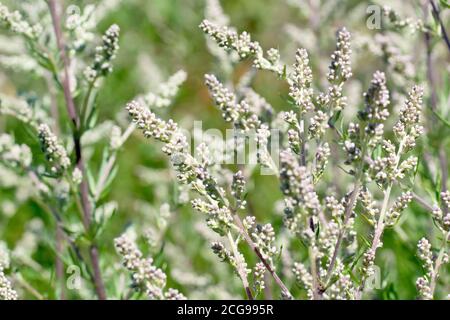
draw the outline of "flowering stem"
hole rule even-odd
[[[435,266],[433,270],[432,276],[430,280],[430,285],[431,295],[434,296],[434,293],[439,273],[439,270],[441,266],[444,259],[445,254],[447,247],[447,242],[449,241],[450,233],[450,232],[447,232],[444,236],[440,251],[439,252],[438,257],[436,261]]]
[[[353,191],[352,191],[350,200],[345,210],[344,220],[343,227],[340,229],[334,250],[333,255],[327,270],[327,275],[324,282],[327,287],[332,275],[334,267],[336,263],[339,250],[342,243],[343,238],[345,234],[345,227],[349,220],[356,202],[357,197],[359,193],[361,185],[359,177],[355,183]]]
[[[380,240],[385,228],[385,222],[384,222],[391,193],[393,185],[393,182],[390,182],[389,186],[384,192],[384,197],[379,218],[376,227],[370,251],[373,252],[374,257],[376,256],[376,252],[380,244]],[[394,168],[394,173],[397,169],[400,161],[400,157],[403,151],[405,141],[404,137],[399,144],[399,148],[396,154],[396,162]],[[357,297],[360,298],[364,289],[365,285],[366,278],[364,277],[361,282],[360,286],[357,293]]]
[[[328,282],[330,281],[333,271],[335,265],[337,260],[337,256],[345,233],[345,228],[350,218],[358,196],[360,191],[361,186],[361,182],[364,173],[363,169],[364,165],[365,157],[367,149],[365,146],[366,142],[364,139],[360,166],[355,180],[355,184],[349,201],[345,209],[343,226],[340,228],[337,241],[334,249],[332,258],[329,264],[327,271],[327,275],[324,282],[326,289],[328,286]]]
[[[266,268],[282,291],[282,295],[288,299],[293,299],[293,297],[289,290],[279,277],[275,271],[267,261],[262,255],[260,251],[254,243],[251,238],[246,231],[240,218],[234,210],[234,219],[236,224],[239,228],[241,234],[247,243],[250,247],[255,253]]]
[[[316,300],[321,300],[323,291],[321,291],[320,286],[318,273],[317,266],[317,262],[313,247],[311,244],[308,249],[311,268],[312,279],[313,295],[313,299]]]
[[[58,48],[64,68],[63,67],[64,77],[62,80],[62,85],[68,113],[71,120],[75,128],[78,128],[79,124],[79,120],[76,111],[73,99],[72,98],[70,90],[70,84],[69,69],[70,62],[65,50],[62,33],[60,25],[60,19],[58,11],[58,6],[57,1],[53,0],[48,0],[48,3],[52,19],[56,40]]]
[[[300,162],[301,166],[306,166],[306,157],[305,142],[306,144],[305,137],[305,122],[303,118],[300,122],[300,144],[301,142],[300,151]]]
[[[56,222],[55,233],[55,249],[56,253],[55,262],[55,272],[56,282],[60,287],[60,299],[65,301],[64,267],[64,264],[61,258],[62,253],[64,250],[63,236],[64,238],[62,227]],[[56,119],[54,124],[53,129],[58,136],[61,132],[58,121],[60,119],[59,114],[57,98],[57,92],[53,84],[50,73],[46,73],[45,76],[47,86],[49,91],[50,101],[50,107],[51,113],[54,117]]]
[[[447,159],[447,155],[446,151],[442,148],[440,148],[439,153],[439,161],[441,169],[441,176],[442,174],[441,181],[441,193],[446,193],[447,191],[448,170]],[[444,214],[448,213],[449,208],[447,206],[446,202],[442,200],[442,210]]]
[[[76,111],[74,101],[71,92],[69,69],[70,61],[66,53],[63,36],[60,24],[61,24],[58,7],[59,3],[55,0],[48,0],[48,3],[51,15],[57,44],[63,64],[64,76],[62,83],[67,110],[70,118],[73,124],[73,138],[76,156],[76,160],[77,166],[83,174],[83,178],[80,187],[81,198],[83,209],[83,224],[87,233],[90,228],[92,211],[89,199],[89,190],[86,178],[86,172],[83,158],[80,137],[81,139],[80,124],[80,120]],[[94,273],[94,283],[98,298],[102,300],[106,299],[106,295],[103,281],[101,275],[99,264],[98,252],[95,243],[92,243],[89,251]]]
[[[244,262],[241,255],[239,253],[235,242],[230,231],[228,231],[227,234],[228,240],[232,249],[234,257],[236,261],[236,267],[237,271],[245,289],[246,294],[248,299],[250,300],[254,300],[249,284],[246,271],[245,268]]]

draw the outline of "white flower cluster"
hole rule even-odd
[[[330,83],[338,83],[346,81],[352,76],[351,63],[351,55],[352,51],[350,45],[350,41],[351,37],[350,33],[345,28],[341,28],[337,33],[337,42],[336,49],[331,56],[331,62],[329,67],[329,71],[327,77]]]
[[[313,286],[312,284],[313,280],[312,276],[307,269],[304,264],[296,262],[292,270],[295,276],[297,282],[302,288],[306,290],[308,299],[313,299]]]
[[[227,26],[222,26],[204,19],[199,27],[216,42],[219,46],[228,50],[235,51],[241,59],[252,57],[254,58],[253,63],[256,69],[270,70],[282,76],[284,68],[280,60],[280,56],[278,50],[273,48],[269,49],[266,53],[267,57],[264,57],[264,52],[260,45],[257,41],[252,41],[250,34],[245,31],[239,34],[233,29]]]
[[[2,266],[7,269],[8,268],[10,267],[10,253],[6,243],[4,241],[0,241],[0,266]]]
[[[19,11],[10,12],[8,8],[1,3],[0,4],[0,23],[4,24],[11,32],[21,35],[31,40],[36,40],[42,32],[42,27],[38,24],[34,25],[30,25],[30,23],[25,20],[22,15]]]
[[[251,110],[251,106],[245,99],[239,102],[234,94],[221,83],[218,80],[214,75],[207,74],[205,77],[205,82],[213,99],[222,112],[222,115],[225,121],[233,123],[237,129],[241,129],[244,131],[248,131],[252,129],[257,129],[260,127],[261,123],[257,115]]]
[[[327,78],[330,85],[329,86],[326,93],[320,93],[317,98],[317,104],[323,109],[331,113],[343,110],[347,104],[347,99],[343,94],[343,84],[352,76],[351,63],[351,53],[352,53],[350,40],[352,35],[344,28],[337,31],[337,41],[336,48],[331,57],[331,61],[329,66],[329,70],[327,74]]]
[[[259,225],[261,224],[256,224],[256,218],[253,216],[246,216],[243,222],[244,227],[253,240],[255,245],[263,257],[270,265],[274,270],[273,258],[280,252],[274,244],[275,242],[275,233],[273,228],[271,224]]]
[[[246,87],[240,89],[238,93],[242,94],[243,98],[248,104],[253,112],[258,115],[259,119],[266,119],[262,122],[270,122],[275,112],[272,106],[267,100],[252,89],[246,86]]]
[[[207,168],[200,163],[187,152],[187,142],[185,137],[172,120],[166,121],[162,120],[149,110],[134,100],[133,101],[127,104],[127,109],[131,117],[136,124],[143,132],[146,137],[152,137],[164,143],[162,151],[171,157],[171,161],[177,171],[177,178],[181,183],[190,185],[191,189],[205,197],[208,201],[197,199],[193,200],[192,204],[195,209],[203,213],[207,213],[207,219],[208,225],[215,231],[222,235],[228,231],[233,220],[231,214],[230,209],[225,205],[223,191],[218,185],[216,180],[212,177]],[[199,148],[204,150],[204,146],[200,145]]]
[[[27,102],[22,99],[19,99],[1,95],[0,98],[0,115],[6,115],[11,116],[25,123],[28,123],[34,125],[34,116],[33,111],[27,103]]]
[[[165,82],[160,84],[158,88],[155,92],[151,92],[143,97],[146,105],[150,108],[166,108],[171,104],[173,99],[177,94],[181,85],[187,78],[187,74],[184,70],[180,70],[173,75]]]
[[[411,191],[406,191],[408,192],[403,193],[394,203],[387,213],[386,214],[386,225],[389,226],[393,226],[398,220],[403,210],[405,210],[409,203],[412,201],[413,197]]]
[[[246,32],[239,34],[234,30],[226,26],[220,26],[211,22],[207,20],[203,20],[199,27],[207,34],[215,40],[219,46],[224,48],[228,50],[235,50],[242,59],[255,55],[261,52],[262,50],[258,42],[251,41],[251,36]]]
[[[381,210],[378,209],[376,201],[374,200],[371,192],[366,187],[361,190],[359,194],[359,201],[361,202],[362,206],[362,213],[371,225],[375,225],[376,221],[377,216],[378,218],[379,212]]]
[[[358,113],[359,117],[367,123],[365,130],[367,134],[376,136],[382,134],[383,130],[383,122],[389,117],[389,112],[387,108],[390,102],[389,97],[389,92],[386,86],[386,78],[384,72],[376,71],[373,76],[371,83],[367,92],[364,93],[365,108]]]
[[[13,55],[0,55],[0,64],[6,69],[13,71],[18,71],[26,73],[33,73],[39,76],[44,76],[45,72],[41,66],[35,60],[24,54],[17,54]]]
[[[231,212],[229,208],[225,206],[219,206],[216,201],[211,201],[207,202],[201,199],[195,199],[191,201],[192,207],[196,210],[206,215],[207,219],[206,219],[208,227],[209,227],[214,231],[221,235],[227,234],[225,233],[230,230],[231,226],[233,223],[233,218]],[[208,192],[202,191],[202,193],[206,195]]]
[[[422,238],[417,245],[418,251],[418,257],[421,259],[425,275],[417,279],[416,285],[420,299],[430,300],[435,298],[436,287],[440,274],[440,269],[445,269],[444,265],[450,262],[448,243],[450,239],[450,212],[448,211],[450,206],[450,192],[449,190],[441,192],[441,207],[437,206],[438,205],[433,206],[431,214],[442,238],[442,244],[436,257],[433,256],[432,247],[430,242],[426,238]]]
[[[265,282],[265,278],[266,268],[262,262],[258,262],[253,269],[254,283],[254,290],[258,293],[262,292],[265,288],[266,287]]]
[[[331,150],[329,144],[325,142],[317,148],[315,156],[315,161],[314,165],[313,172],[314,181],[316,182],[324,172],[326,167],[328,163],[328,160],[331,154]]]
[[[58,140],[57,136],[51,131],[50,127],[46,124],[40,124],[39,127],[39,137],[41,144],[42,151],[45,153],[46,157],[49,162],[51,166],[51,170],[53,174],[61,174],[65,171],[70,167],[71,163],[66,150],[63,146]]]
[[[131,272],[134,286],[135,285],[136,289],[144,291],[151,299],[156,299],[160,300],[164,299],[171,300],[182,300],[187,299],[175,289],[169,289],[164,294],[164,288],[166,285],[166,274],[161,270],[153,265],[153,259],[149,258],[145,259],[136,245],[126,234],[116,238],[114,242],[116,250],[122,257],[124,267]]]
[[[87,43],[91,42],[94,38],[94,34],[91,30],[95,27],[96,23],[94,18],[95,18],[95,5],[87,5],[82,10],[78,6],[72,5],[67,8],[68,14],[65,22],[65,26],[67,30],[71,33],[72,37],[70,44],[73,48],[73,50],[80,50],[84,48]]]
[[[409,17],[405,18],[403,18],[394,10],[391,7],[387,6],[383,6],[382,8],[382,12],[384,16],[388,19],[390,23],[392,23],[395,28],[400,29],[409,28],[411,32],[421,31],[425,31],[425,25],[423,21],[419,19],[413,19]]]
[[[301,114],[307,112],[314,110],[314,106],[312,100],[313,95],[312,80],[312,71],[309,65],[309,59],[307,51],[304,49],[298,49],[296,53],[294,67],[293,65],[293,70],[288,79],[289,87],[289,93],[290,97],[294,100],[295,104],[300,110]]]
[[[138,128],[142,130],[146,138],[152,137],[166,144],[163,149],[166,154],[170,155],[177,153],[183,152],[187,146],[186,137],[179,132],[177,124],[171,120],[167,122],[159,118],[147,108],[137,101],[133,101],[128,103],[126,108],[131,118]]]
[[[3,267],[4,266],[0,265],[0,300],[16,300],[18,299],[18,295],[16,291],[12,288],[11,282],[7,279],[4,273]]]
[[[15,144],[13,137],[7,134],[0,134],[0,160],[8,166],[12,166],[14,168],[26,169],[30,166],[32,159],[32,154],[30,149],[27,145],[21,144]]]
[[[238,171],[233,175],[233,179],[231,188],[231,192],[233,196],[236,200],[236,206],[237,208],[244,209],[246,204],[245,197],[245,185],[246,185],[244,176],[242,172],[243,171]]]
[[[208,88],[213,99],[216,104],[222,112],[222,116],[225,121],[234,123],[238,120],[239,116],[237,103],[235,95],[222,84],[218,80],[214,75],[205,74],[205,83]]]
[[[400,111],[400,116],[398,121],[393,128],[395,133],[400,139],[404,139],[404,145],[405,151],[415,147],[415,142],[418,137],[422,135],[424,128],[420,124],[420,117],[421,111],[423,104],[423,88],[420,86],[414,86],[408,93],[408,97],[405,102]]]
[[[434,263],[432,254],[431,249],[431,245],[426,238],[422,238],[418,243],[417,247],[418,249],[418,255],[420,259],[421,259],[423,263],[426,276],[425,277],[421,277],[416,281],[416,285],[420,295],[422,299],[428,300],[433,299],[433,293],[430,287],[430,281],[433,276],[434,272]]]
[[[436,222],[440,230],[444,232],[449,232],[450,230],[450,210],[449,212],[450,204],[450,191],[446,190],[448,191],[442,192],[441,193],[441,201],[442,205],[441,205],[443,209],[436,205],[433,208],[432,215]]]
[[[119,35],[120,29],[118,25],[114,24],[115,25],[110,26],[103,36],[102,39],[102,45],[97,47],[94,62],[92,66],[87,67],[84,73],[86,78],[90,83],[94,84],[98,78],[103,77],[111,73],[113,69],[112,62],[116,56],[116,54],[119,48]]]
[[[245,274],[249,274],[252,271],[248,269],[244,258],[241,252],[236,252],[236,255],[226,248],[223,243],[219,242],[220,241],[216,241],[211,244],[211,248],[214,254],[216,254],[221,261],[228,263],[235,269],[238,274],[243,271]]]
[[[281,165],[280,172],[280,179],[281,189],[285,197],[285,220],[286,224],[291,231],[301,236],[306,236],[306,239],[313,237],[314,234],[310,227],[310,219],[317,216],[321,210],[321,208],[318,196],[314,189],[313,179],[306,167],[299,165],[297,157],[291,151],[281,151],[280,158]]]

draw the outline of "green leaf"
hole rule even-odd
[[[443,8],[450,9],[450,1],[446,0],[440,0],[440,2],[439,0],[440,4]]]
[[[432,109],[433,114],[437,116],[436,117],[447,127],[450,128],[450,122],[443,117],[437,112],[433,110]]]
[[[382,292],[382,295],[383,299],[388,300],[398,300],[398,294],[393,283],[389,283],[386,287]]]
[[[85,171],[86,171],[86,173],[89,189],[90,194],[93,194],[93,192],[95,189],[96,184],[95,182],[95,178],[93,176],[92,171],[88,166]]]

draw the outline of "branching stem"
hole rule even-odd
[[[64,77],[62,81],[63,90],[68,114],[73,124],[73,138],[76,157],[76,165],[83,174],[83,179],[80,185],[80,191],[83,210],[83,224],[86,232],[90,232],[92,210],[89,198],[89,190],[84,160],[82,155],[81,136],[80,128],[81,124],[80,119],[77,113],[71,91],[69,70],[70,62],[68,55],[66,53],[59,12],[59,2],[55,0],[47,0],[51,15],[57,44],[63,64]],[[106,299],[106,294],[103,281],[100,270],[98,252],[96,245],[92,243],[89,250],[92,265],[94,272],[94,283],[98,298],[102,300]]]

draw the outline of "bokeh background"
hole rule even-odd
[[[206,227],[201,216],[180,200],[184,195],[174,182],[174,174],[156,142],[145,140],[140,133],[135,132],[118,155],[117,173],[106,201],[116,208],[104,231],[100,245],[101,263],[109,296],[121,298],[128,283],[128,275],[120,266],[120,259],[114,250],[113,239],[126,230],[133,230],[144,252],[152,257],[169,275],[169,285],[179,289],[190,298],[242,298],[243,294],[240,283],[229,267],[214,256],[209,247],[215,236]],[[217,128],[224,130],[227,126],[210,98],[203,79],[205,72],[224,76],[223,68],[209,49],[204,35],[198,27],[205,15],[205,0],[111,0],[105,10],[104,16],[95,28],[98,36],[114,23],[121,27],[120,50],[114,65],[114,71],[103,83],[97,98],[100,123],[106,121],[105,128],[113,122],[126,127],[125,104],[137,96],[156,89],[161,82],[180,69],[186,70],[188,76],[173,104],[161,113],[166,119],[172,118],[189,130],[196,119],[202,121],[204,129]],[[345,89],[350,101],[345,116],[350,120],[361,105],[362,94],[375,70],[385,71],[392,94],[392,107],[394,112],[401,102],[408,87],[417,82],[426,84],[426,53],[422,32],[394,32],[387,26],[373,30],[367,27],[369,1],[222,0],[221,4],[232,25],[240,31],[246,30],[265,48],[278,48],[284,61],[292,64],[296,47],[308,48],[317,87],[324,83],[330,55],[335,48],[335,31],[344,25],[353,35],[353,77]],[[24,298],[38,298],[27,286],[31,287],[46,298],[56,298],[53,267],[55,256],[52,228],[54,222],[34,201],[26,196],[27,180],[21,186],[2,169],[0,176],[0,241],[12,254],[12,267],[20,272],[19,284]],[[373,292],[373,298],[412,299],[416,297],[415,279],[423,273],[416,252],[417,241],[425,235],[433,235],[433,226],[428,212],[414,202],[407,210],[399,225],[385,233],[383,249],[380,253],[381,287]],[[291,254],[280,257],[281,273],[285,279],[292,279],[288,261],[304,260],[305,252],[301,245],[289,243],[282,228],[281,193],[275,177],[254,174],[249,185],[248,201],[259,221],[273,223],[280,237],[279,244],[289,246]],[[22,96],[32,103],[46,93],[46,86],[39,74],[19,71],[3,66],[0,60],[0,89],[2,96]],[[444,45],[435,39],[432,62],[436,69],[434,79],[438,94],[439,112],[448,119],[449,93],[449,56]],[[259,72],[253,86],[277,111],[286,110],[287,84],[269,73]],[[421,141],[419,150],[425,150],[434,159],[441,148],[449,152],[448,127],[435,120],[431,112],[426,111],[427,135]],[[1,132],[13,132],[17,142],[30,144],[36,161],[44,161],[37,142],[13,119],[0,117]],[[436,182],[440,174],[434,160],[429,163],[431,171],[419,169],[416,184],[420,184],[423,196],[431,203],[436,199]],[[421,1],[386,1],[405,17],[424,18]],[[0,38],[0,53],[2,57],[14,54],[15,46],[20,47],[19,41],[11,41],[9,35],[3,32]],[[251,67],[250,62],[240,62],[227,76],[234,83]],[[401,58],[393,62],[382,48],[381,36],[385,36]],[[102,149],[98,147],[89,153],[91,170],[95,170],[101,161]],[[80,290],[67,290],[70,298],[90,297],[87,284]],[[100,130],[96,139],[108,144],[108,130]],[[63,1],[82,8],[96,1]],[[62,127],[67,126],[64,106],[60,107]],[[305,293],[293,285],[292,290],[298,298],[305,297]],[[2,1],[13,8],[20,7],[19,1]],[[443,281],[448,287],[450,274],[443,272]],[[450,14],[443,15],[448,26]],[[249,261],[256,261],[248,251]],[[33,7],[33,1],[23,1]]]

